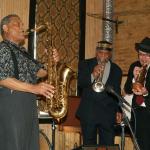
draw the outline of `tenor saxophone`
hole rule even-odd
[[[47,67],[48,73],[48,83],[54,85],[56,91],[53,97],[49,98],[47,98],[44,100],[39,101],[39,110],[40,110],[47,113],[52,117],[58,122],[63,118],[65,117],[68,111],[68,89],[70,81],[71,78],[76,76],[76,73],[70,67],[65,64],[57,64],[52,61],[52,52],[48,52],[48,63]]]

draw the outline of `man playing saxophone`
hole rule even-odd
[[[96,49],[96,57],[89,59],[84,60],[79,63],[78,74],[78,82],[79,90],[81,90],[81,101],[79,107],[77,111],[77,115],[80,119],[82,130],[83,140],[83,144],[86,145],[113,145],[114,143],[114,139],[115,135],[114,130],[114,126],[116,119],[116,113],[118,109],[117,101],[115,97],[108,93],[103,89],[103,85],[101,89],[102,84],[107,87],[108,85],[113,87],[115,91],[119,94],[121,92],[120,83],[121,85],[122,72],[119,66],[112,62],[111,60],[112,48],[112,44],[106,41],[100,41],[97,46]],[[98,132],[99,140],[97,144],[97,141],[97,134]],[[92,85],[94,84],[95,86]],[[98,86],[98,91],[97,89]]]
[[[127,79],[125,83],[124,90],[126,94],[133,94],[132,104],[133,110],[134,108],[135,116],[136,117],[135,119],[132,113],[131,115],[131,122],[134,128],[135,126],[135,134],[139,145],[141,150],[150,150],[150,144],[149,140],[150,136],[150,96],[150,67],[149,69],[150,63],[150,38],[146,37],[139,43],[135,43],[135,48],[138,54],[138,60],[137,61],[132,63],[130,66],[128,73]],[[136,122],[135,121],[136,118]]]
[[[31,58],[27,52],[27,50],[21,45],[25,42],[25,37],[23,24],[19,16],[15,14],[11,14],[1,19],[0,29],[3,40],[0,44],[0,122],[1,120],[0,127],[0,150],[39,150],[39,138],[38,115],[37,111],[36,100],[37,100],[36,95],[42,95],[48,97],[52,97],[55,91],[55,87],[44,82],[40,83],[37,83],[39,78],[45,77],[47,75],[47,71],[43,67],[38,61]],[[53,50],[53,58],[56,63],[59,61],[59,56],[57,50]]]

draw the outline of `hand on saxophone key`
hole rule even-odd
[[[36,94],[42,95],[48,98],[54,97],[53,96],[55,92],[55,90],[54,86],[51,85],[47,83],[43,82],[40,83],[34,86],[34,88],[36,92]]]

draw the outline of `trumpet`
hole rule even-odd
[[[106,61],[100,61],[97,63],[101,65],[101,71],[98,77],[94,82],[92,86],[93,90],[96,92],[100,92],[104,91],[105,87],[105,86],[102,81],[103,76],[104,72],[104,68],[105,68]]]
[[[144,85],[145,78],[147,71],[147,64],[146,64],[144,65],[143,65],[136,79],[135,78],[135,83],[132,84],[132,88],[136,91],[139,91]]]
[[[39,26],[35,27],[37,28],[31,29],[27,29],[24,33],[25,36],[28,36],[29,34],[34,32],[38,33],[43,32],[47,30],[50,30],[51,29],[49,24],[48,23],[44,23],[46,24],[43,24]]]

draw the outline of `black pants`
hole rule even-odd
[[[134,120],[133,118],[133,114],[132,117],[132,125],[135,130],[135,126],[136,127],[136,131],[135,135],[137,139],[138,145],[139,143],[140,150],[150,150],[150,112],[147,108],[143,107],[139,107],[141,108],[138,108],[133,111],[135,111],[136,121],[136,125]]]
[[[96,144],[101,145],[114,145],[114,140],[115,136],[113,123],[111,126],[109,123],[110,127],[109,128],[107,124],[106,127],[103,123],[93,122],[86,122],[86,123],[81,121],[82,132],[83,136],[83,145],[98,145]],[[97,141],[97,134],[98,132],[99,140],[97,144]]]
[[[2,88],[1,90],[0,88],[0,150],[39,150],[39,137],[38,122],[36,100],[36,96],[33,94],[23,92],[19,92],[15,91],[12,92],[8,89],[6,89]]]

